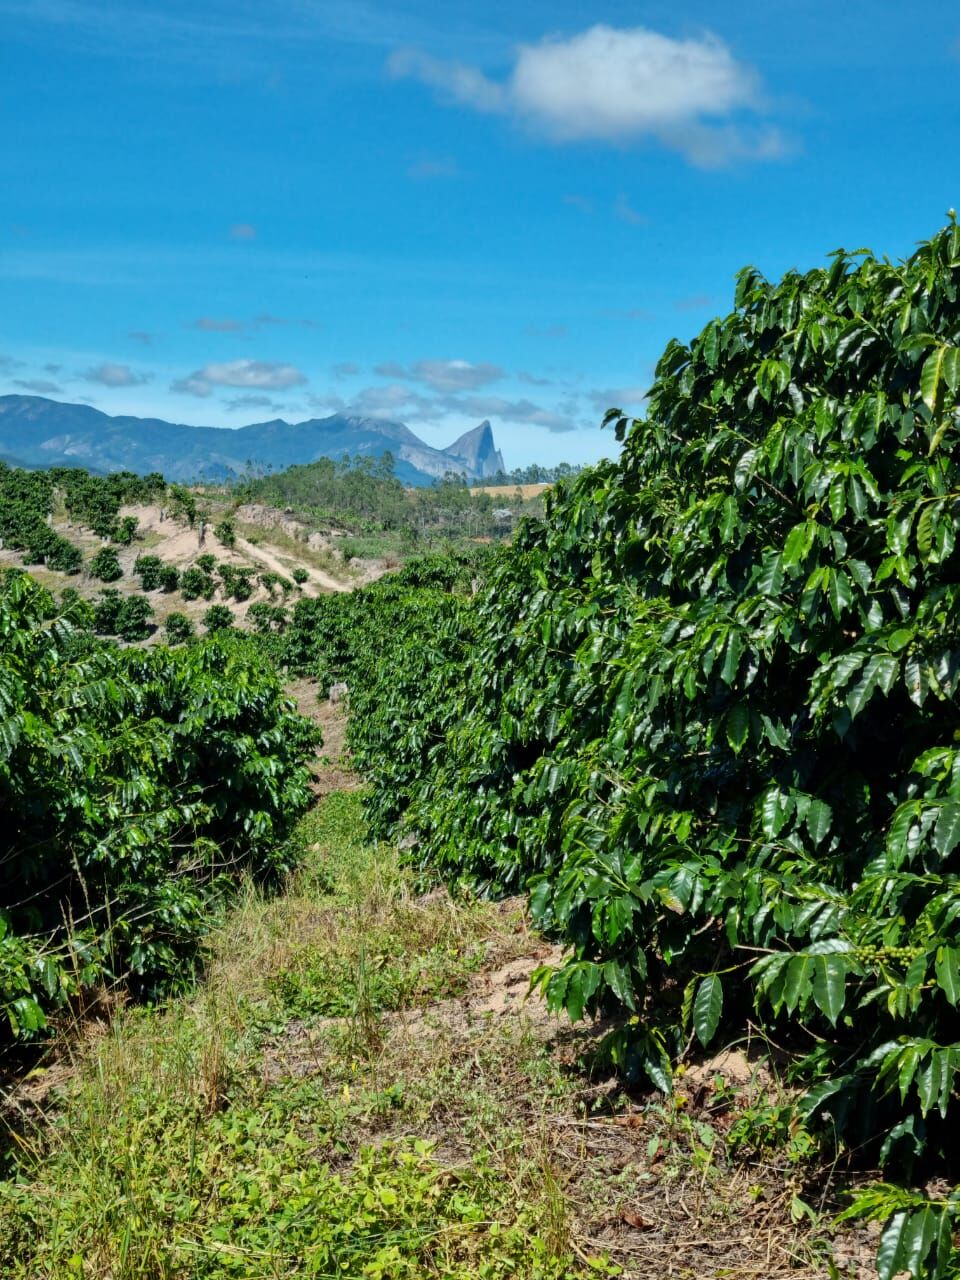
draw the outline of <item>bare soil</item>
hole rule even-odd
[[[346,742],[348,717],[345,703],[334,703],[319,697],[320,690],[316,681],[304,678],[288,683],[287,692],[294,700],[301,715],[318,725],[323,735],[323,743],[317,754],[317,760],[313,768],[313,792],[319,796],[336,791],[353,790],[361,785],[361,780],[351,767],[350,754]]]

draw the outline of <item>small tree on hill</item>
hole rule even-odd
[[[226,605],[214,604],[204,613],[202,621],[208,632],[222,631],[234,626],[234,617],[232,612]]]
[[[196,566],[184,570],[180,577],[179,589],[185,601],[200,598],[210,600],[213,596],[216,589],[216,583],[213,577]]]
[[[136,535],[138,527],[138,521],[135,517],[127,516],[119,520],[112,533],[113,540],[119,544],[124,545],[130,545],[133,541]]]
[[[140,579],[141,589],[145,592],[150,592],[158,589],[161,585],[163,571],[165,567],[163,561],[156,555],[138,556],[133,567],[133,571]]]
[[[165,622],[164,629],[168,643],[172,645],[188,642],[195,634],[194,625],[188,616],[180,612],[170,613]]]
[[[123,576],[116,549],[112,547],[102,547],[93,557],[89,563],[88,567],[90,575],[104,582],[112,582]]]
[[[124,599],[118,610],[115,625],[115,633],[119,638],[132,643],[145,639],[149,636],[154,614],[151,604],[141,595],[132,595]]]
[[[221,544],[229,549],[235,548],[236,542],[236,531],[234,522],[232,518],[226,517],[215,526],[213,531],[215,536]]]
[[[123,601],[121,593],[115,588],[106,588],[100,594],[94,605],[93,618],[93,625],[96,632],[105,635],[116,635],[118,620]]]

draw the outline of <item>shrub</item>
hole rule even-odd
[[[233,598],[239,602],[249,599],[253,592],[253,586],[252,579],[256,570],[252,568],[223,562],[218,567],[218,572],[222,582],[224,595]]]
[[[234,619],[232,611],[226,605],[214,604],[203,615],[203,624],[208,632],[222,631],[233,627]]]
[[[447,870],[508,890],[529,888],[535,921],[571,946],[569,961],[540,975],[550,1001],[573,1015],[619,1011],[625,1023],[606,1046],[617,1064],[669,1090],[671,1061],[693,1035],[704,1044],[736,1042],[752,1023],[794,1054],[793,1072],[809,1086],[802,1106],[811,1120],[870,1159],[904,1169],[920,1154],[949,1159],[960,1062],[960,719],[960,559],[956,539],[960,471],[960,230],[954,222],[902,264],[838,252],[827,267],[769,283],[749,268],[739,275],[732,313],[709,324],[689,346],[672,341],[660,361],[643,421],[610,414],[624,453],[547,496],[545,522],[523,524],[472,610],[478,640],[424,692],[410,686],[398,704],[387,669],[350,711],[375,784],[374,811],[391,817],[390,793],[403,762],[423,761],[406,819],[420,834],[420,853]],[[926,1203],[890,1220],[894,1234],[909,1222],[923,1265],[955,1209]],[[388,716],[404,733],[384,739],[380,703],[393,699]],[[898,1240],[889,1236],[886,1273],[902,1269]],[[441,728],[438,743],[423,756],[422,738]]]
[[[106,588],[100,594],[94,606],[93,613],[93,625],[96,632],[102,635],[116,635],[117,627],[123,600],[121,593],[115,588]]]
[[[154,613],[150,603],[141,595],[132,595],[124,599],[117,613],[115,632],[120,639],[133,643],[147,638],[150,634]]]
[[[169,644],[177,644],[184,643],[193,638],[195,634],[194,624],[188,616],[180,612],[174,612],[169,615],[165,621],[164,628],[166,637]]]
[[[133,569],[134,574],[139,576],[141,588],[144,592],[150,592],[159,589],[162,584],[163,574],[166,567],[161,559],[155,555],[138,556],[134,564]]]
[[[181,573],[179,586],[181,594],[186,601],[200,598],[210,601],[216,589],[216,583],[212,576],[197,567],[189,567]]]
[[[288,620],[287,611],[283,607],[260,601],[252,604],[249,609],[247,615],[255,630],[262,635],[283,630]]]
[[[306,569],[301,566],[295,566],[291,572],[291,576],[297,585],[301,586],[308,581],[309,575]]]
[[[117,551],[112,547],[101,547],[90,561],[88,567],[90,575],[104,582],[112,582],[123,576],[123,572],[119,562]]]
[[[119,520],[116,525],[111,534],[114,541],[122,545],[130,545],[133,541],[136,535],[138,527],[138,522],[136,518],[131,516],[126,516]]]
[[[305,761],[318,737],[310,725],[291,714],[279,679],[242,637],[214,637],[183,649],[120,649],[91,638],[84,653],[74,643],[81,618],[56,603],[26,574],[8,575],[0,585],[0,688],[7,711],[0,764],[0,799],[6,819],[0,831],[0,1008],[4,1035],[30,1035],[44,1026],[44,1011],[62,1007],[85,987],[124,980],[148,995],[188,980],[197,942],[231,883],[247,872],[276,876],[288,867],[279,842],[309,799]]]
[[[236,531],[234,521],[228,517],[222,520],[215,526],[213,531],[215,536],[222,545],[230,549],[234,547],[236,543]]]
[[[45,554],[45,560],[48,568],[72,575],[80,572],[83,560],[80,548],[66,539],[55,535],[55,539],[48,547]]]

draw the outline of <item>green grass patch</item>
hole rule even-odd
[[[205,983],[193,999],[172,1001],[166,1009],[128,1010],[81,1051],[74,1075],[46,1101],[46,1116],[17,1133],[7,1180],[0,1183],[0,1274],[13,1280],[246,1280],[342,1277],[400,1280],[553,1280],[612,1272],[604,1261],[588,1264],[570,1249],[556,1195],[545,1189],[538,1162],[522,1152],[530,1137],[515,1116],[506,1122],[498,1087],[485,1088],[477,1069],[509,1078],[507,1042],[494,1037],[458,1071],[438,1045],[435,1067],[399,1042],[388,1050],[384,1011],[449,994],[483,959],[510,945],[498,931],[517,929],[492,903],[456,902],[440,891],[420,897],[394,850],[367,844],[358,794],[331,795],[300,823],[289,844],[301,865],[284,895],[268,901],[251,888],[210,944]],[[453,1151],[436,1124],[438,1107],[463,1107],[472,1142]],[[334,1013],[338,1025],[323,1028],[295,1064],[282,1057],[303,1045],[302,1013]]]

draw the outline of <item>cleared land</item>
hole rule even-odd
[[[291,605],[299,595],[312,596],[349,590],[379,577],[388,567],[384,560],[347,560],[339,548],[337,534],[321,535],[280,511],[260,505],[246,505],[234,510],[226,501],[218,504],[207,499],[210,512],[201,541],[199,527],[190,527],[183,518],[174,518],[158,504],[123,506],[119,514],[137,519],[138,533],[130,546],[110,544],[61,512],[50,520],[54,529],[82,549],[85,563],[105,544],[114,547],[124,576],[106,585],[85,570],[73,576],[39,566],[26,566],[33,577],[56,593],[69,586],[92,600],[108,585],[126,595],[140,593],[139,579],[133,575],[137,557],[152,555],[182,571],[195,563],[200,555],[211,554],[221,563],[254,570],[255,574],[276,573],[290,581],[293,569],[302,569],[307,578],[285,601]],[[147,593],[159,629],[171,612],[184,613],[197,623],[212,602],[204,599],[185,600],[179,591]],[[261,601],[277,602],[276,596],[254,578],[252,596],[241,602],[227,598],[219,587],[213,599],[229,606],[236,622],[243,625],[251,605]],[[231,548],[215,537],[214,526],[229,513],[236,527],[236,541]],[[0,548],[0,566],[23,567],[22,553]]]
[[[470,492],[475,495],[485,493],[495,498],[500,497],[507,499],[515,497],[518,493],[525,501],[531,498],[537,497],[553,486],[547,483],[531,483],[533,484],[492,486],[478,485],[470,488]]]

